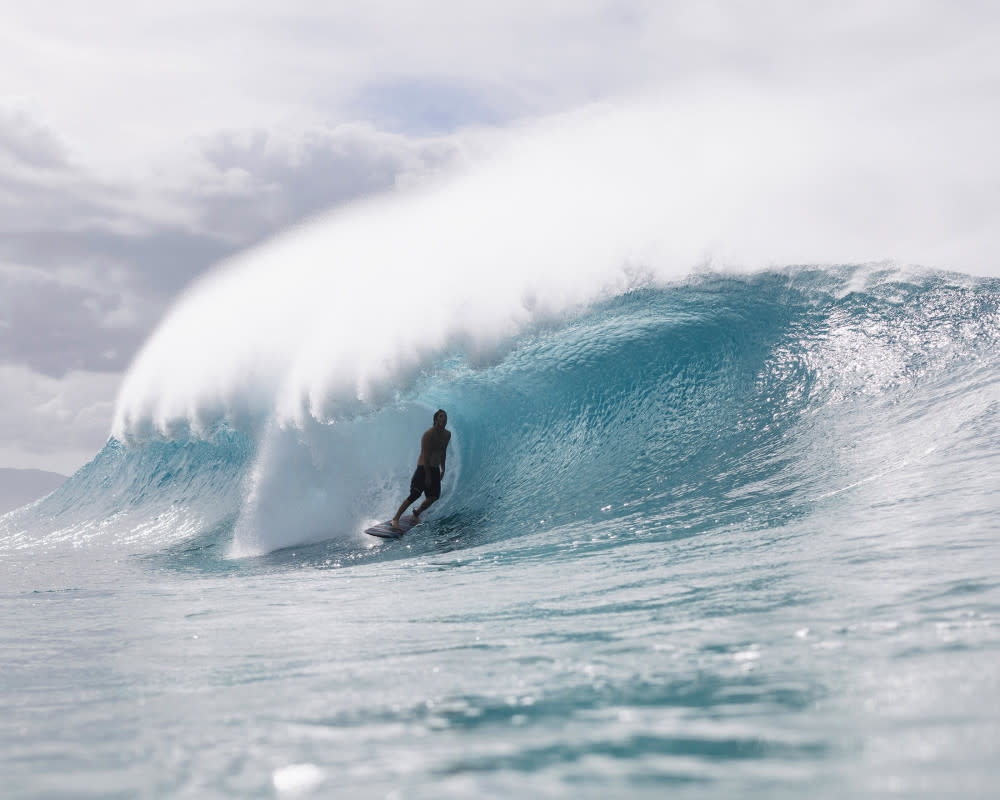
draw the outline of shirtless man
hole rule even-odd
[[[422,435],[421,450],[416,468],[411,479],[410,494],[400,506],[390,524],[394,529],[400,529],[399,519],[409,506],[418,499],[422,492],[426,497],[420,507],[413,512],[413,516],[419,521],[419,516],[441,496],[441,481],[445,472],[446,452],[452,433],[446,429],[448,416],[444,410],[439,409],[433,416],[433,426]]]

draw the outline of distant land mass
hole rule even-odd
[[[63,483],[68,477],[57,473],[34,469],[24,469],[0,468],[0,515],[46,495]]]

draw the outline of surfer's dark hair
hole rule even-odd
[[[437,423],[436,422],[439,415],[443,414],[447,415],[447,412],[443,409],[439,409],[434,413],[433,418],[433,422]]]

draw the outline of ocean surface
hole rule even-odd
[[[124,392],[114,436],[96,457],[49,497],[0,518],[0,796],[27,797],[365,797],[996,798],[1000,753],[1000,280],[868,264],[640,281],[504,329],[485,348],[468,334],[437,340],[409,372],[395,362],[344,391],[312,392],[308,413],[281,414],[247,363],[217,381],[209,369],[166,414],[153,405],[163,392]],[[364,536],[365,525],[388,518],[405,493],[423,432],[438,406],[448,411],[453,434],[442,500],[399,542]]]

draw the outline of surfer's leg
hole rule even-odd
[[[411,479],[410,492],[409,496],[403,502],[398,509],[390,524],[394,528],[399,528],[399,519],[409,506],[413,504],[420,496],[424,490],[424,468],[418,465]]]
[[[394,528],[400,529],[399,520],[402,515],[419,496],[419,494],[415,496],[411,494],[399,507],[390,524]]]
[[[425,471],[426,473],[426,481],[427,487],[425,493],[425,500],[418,509],[413,512],[413,516],[418,519],[423,512],[439,499],[441,491],[441,481],[439,468],[435,467],[431,467]]]
[[[421,506],[417,509],[413,511],[413,516],[419,518],[419,516],[431,506],[435,502],[440,498],[437,497],[427,496]]]

